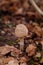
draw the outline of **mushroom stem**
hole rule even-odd
[[[36,4],[34,0],[30,0],[31,3],[35,8],[39,14],[43,16],[43,12]]]
[[[19,42],[18,42],[20,45],[20,49],[23,50],[24,46],[24,38],[22,38],[22,40],[21,38]]]

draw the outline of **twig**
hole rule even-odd
[[[39,14],[43,16],[43,12],[36,4],[34,0],[30,0],[31,3],[35,8]]]

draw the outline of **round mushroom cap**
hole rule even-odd
[[[23,37],[28,35],[28,31],[27,27],[23,24],[18,24],[15,29],[15,36],[19,37]]]

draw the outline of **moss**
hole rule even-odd
[[[41,57],[37,57],[38,62],[43,58]]]
[[[29,63],[30,65],[34,65],[35,63],[36,62],[32,59],[30,59]]]
[[[9,40],[9,41],[6,42],[6,44],[11,45],[17,44],[14,42]]]

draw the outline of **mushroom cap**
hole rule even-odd
[[[23,24],[18,24],[15,29],[15,36],[19,37],[23,37],[28,35],[28,31],[27,27]]]

